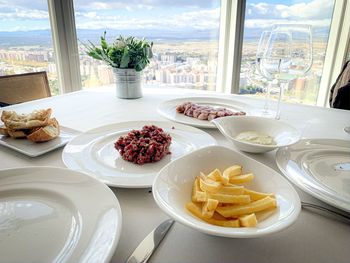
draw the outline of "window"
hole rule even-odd
[[[289,0],[285,1],[267,0],[247,0],[245,18],[240,81],[240,93],[245,94],[247,93],[262,96],[265,91],[266,79],[262,78],[254,69],[255,56],[259,39],[262,31],[270,29],[272,25],[284,23],[296,23],[309,24],[312,26],[313,44],[313,64],[310,71],[305,78],[300,78],[292,80],[288,85],[288,89],[284,91],[284,101],[316,105],[327,46],[334,5],[335,0],[313,0],[295,1]]]
[[[110,42],[120,35],[129,36],[144,37],[154,43],[153,49],[154,57],[149,65],[143,72],[144,85],[170,86],[210,90],[215,90],[218,49],[220,14],[220,0],[209,0],[201,1],[197,0],[185,1],[168,0],[146,1],[89,1],[75,0],[74,4],[76,25],[80,54],[80,69],[83,88],[94,87],[109,84],[114,81],[112,70],[102,62],[94,60],[85,54],[83,44],[90,40],[95,44],[99,44],[99,38],[106,29],[107,38]]]
[[[0,2],[0,75],[6,75],[17,74],[41,71],[46,71],[48,76],[49,83],[52,95],[55,95],[59,93],[58,81],[51,35],[47,2],[43,0],[26,1],[16,0],[6,0]]]

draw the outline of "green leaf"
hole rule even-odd
[[[123,54],[121,58],[120,64],[120,68],[128,68],[128,65],[130,61],[130,58],[128,50],[125,47]]]

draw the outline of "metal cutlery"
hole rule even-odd
[[[305,202],[301,202],[302,208],[310,208],[319,210],[330,213],[334,215],[342,218],[348,220],[350,220],[350,216],[348,216],[346,215],[331,209],[318,205]]]
[[[126,263],[146,263],[158,246],[167,233],[170,228],[174,222],[174,220],[170,219],[168,219],[160,224],[160,225],[150,232],[136,248],[127,260]]]

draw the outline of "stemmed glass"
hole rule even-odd
[[[285,25],[275,25],[272,30],[262,59],[261,60],[261,66],[262,72],[266,71],[273,79],[277,79],[279,82],[279,94],[275,119],[280,119],[280,105],[283,93],[288,86],[289,81],[306,75],[306,74],[311,68],[313,59],[312,52],[312,41],[311,26],[307,25],[300,25],[289,24]]]
[[[261,68],[261,62],[266,51],[268,42],[271,34],[271,31],[263,31],[260,37],[257,49],[255,63],[255,67],[257,72],[262,76],[268,80],[268,84],[266,87],[265,101],[263,109],[260,114],[265,117],[269,117],[274,116],[273,111],[269,110],[269,99],[272,77],[267,71],[266,72],[262,66]]]

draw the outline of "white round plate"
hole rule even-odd
[[[299,196],[291,184],[278,173],[270,168],[238,152],[222,146],[209,146],[191,153],[176,160],[169,164],[161,170],[154,181],[152,191],[156,202],[162,210],[179,222],[185,225],[207,234],[235,238],[248,238],[261,236],[277,232],[289,226],[297,219],[301,208]],[[231,228],[212,225],[205,222],[194,216],[186,210],[185,206],[187,202],[191,201],[191,195],[193,183],[196,177],[201,171],[207,174],[216,168],[222,170],[236,164],[242,165],[244,173],[252,172],[255,176],[254,180],[244,185],[250,189],[270,193],[275,193],[278,206],[276,210],[269,212],[263,213],[261,219],[256,227],[248,228]]]
[[[120,236],[122,215],[118,201],[112,191],[105,185],[90,176],[63,168],[45,167],[28,167],[24,168],[0,170],[0,248],[1,262],[109,262],[114,252]]]
[[[62,156],[64,162],[67,167],[72,169],[86,172],[110,186],[130,188],[144,188],[151,187],[154,178],[161,168],[173,160],[185,154],[197,149],[210,145],[216,145],[215,139],[208,134],[198,129],[180,124],[162,121],[131,121],[129,122],[117,123],[97,128],[81,134],[76,137],[64,148]],[[133,129],[140,129],[145,125],[150,125],[152,124],[160,127],[172,137],[172,142],[170,148],[171,153],[158,162],[139,165],[123,160],[118,151],[114,148],[114,144],[120,136],[124,136]]]
[[[185,102],[192,102],[204,106],[210,106],[216,108],[225,108],[234,112],[240,111],[244,111],[248,115],[249,115],[251,107],[247,104],[241,102],[237,100],[220,98],[212,97],[189,97],[185,98],[180,98],[166,101],[162,103],[158,106],[158,112],[163,116],[173,121],[189,125],[200,128],[217,128],[214,124],[209,121],[205,120],[200,120],[196,118],[186,116],[183,114],[177,113],[176,108],[179,105]]]
[[[331,139],[305,139],[291,146],[279,149],[276,155],[276,162],[280,170],[297,186],[311,195],[327,203],[345,211],[350,212],[350,141]]]
[[[236,146],[239,150],[252,153],[262,153],[271,151],[281,147],[287,146],[296,143],[301,138],[301,133],[297,129],[282,121],[274,119],[261,117],[249,116],[230,116],[228,117],[218,118],[211,121],[218,127],[218,128],[222,134]],[[248,131],[253,131],[265,134],[271,136],[276,144],[272,145],[266,145],[256,144],[236,139],[236,136],[243,132],[247,132]]]

